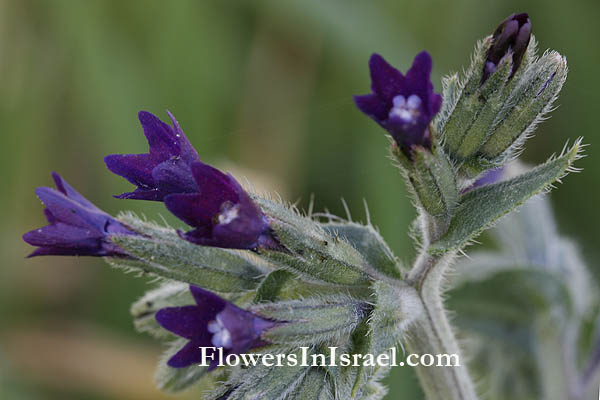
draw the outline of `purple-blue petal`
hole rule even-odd
[[[190,226],[206,228],[210,228],[212,225],[212,218],[216,213],[212,204],[209,199],[201,194],[196,193],[194,194],[172,194],[164,198],[164,202],[167,209],[178,218]]]
[[[102,211],[82,196],[57,174],[52,174],[58,190],[46,187],[36,188],[36,193],[46,207],[44,213],[50,225],[29,232],[23,235],[24,241],[38,248],[29,257],[43,255],[78,255],[101,256],[125,256],[124,252],[108,238],[112,234],[135,234],[108,214]]]
[[[211,309],[204,309],[196,305],[191,305],[187,306],[163,308],[157,312],[155,317],[157,322],[164,328],[172,332],[177,335],[191,340],[202,341],[210,343],[211,334],[207,331],[207,324],[211,321],[215,319],[218,312]]]
[[[62,193],[67,197],[75,201],[81,205],[87,208],[95,210],[100,211],[96,206],[84,197],[67,183],[58,173],[52,171],[51,175],[55,183],[57,190]]]
[[[197,305],[202,306],[204,310],[214,312],[215,316],[219,312],[226,306],[228,302],[219,296],[209,291],[194,285],[190,285],[190,291]]]
[[[107,168],[112,172],[123,177],[133,184],[137,186],[136,190],[115,197],[121,198],[162,201],[166,195],[177,193],[191,193],[197,190],[190,168],[190,164],[200,160],[198,154],[189,141],[178,123],[171,113],[167,112],[172,122],[172,127],[165,123],[149,112],[141,111],[138,115],[141,123],[150,149],[147,154],[110,155],[104,158]]]
[[[166,329],[180,336],[191,340],[185,346],[168,361],[168,365],[174,368],[181,368],[204,361],[201,357],[202,353],[199,347],[216,347],[214,343],[214,331],[209,331],[209,325],[217,322],[222,328],[227,330],[231,346],[224,347],[223,351],[225,355],[232,353],[239,354],[247,351],[252,348],[268,344],[260,338],[264,331],[278,324],[278,322],[266,320],[248,311],[244,310],[225,300],[213,293],[195,286],[190,286],[190,290],[197,304],[180,307],[172,307],[159,310],[155,317],[158,323]],[[209,370],[216,368],[216,362],[212,361]],[[207,355],[212,354],[212,350],[206,349]]]
[[[416,55],[411,67],[405,75],[391,66],[379,54],[373,54],[369,62],[372,83],[371,87],[373,93],[354,97],[357,107],[387,130],[406,154],[410,154],[410,149],[416,145],[431,147],[429,125],[435,115],[440,111],[442,103],[442,96],[435,93],[430,77],[432,69],[432,59],[428,52],[424,51]],[[414,99],[415,95],[419,100]]]
[[[190,341],[180,350],[167,361],[167,365],[173,368],[184,368],[195,364],[199,364],[203,362],[201,350],[200,351],[199,347],[210,347],[203,343],[197,343],[193,341]],[[212,350],[208,350],[206,355],[212,354]],[[215,369],[212,365],[210,369]]]
[[[53,189],[46,187],[40,187],[35,190],[36,194],[52,215],[53,220],[63,222],[75,227],[87,229],[91,229],[100,231],[111,217],[107,214],[94,207],[93,209],[84,207],[79,203],[67,197],[63,194]]]
[[[171,193],[193,193],[198,191],[198,188],[193,177],[189,166],[180,158],[172,158],[159,164],[153,169],[152,174],[153,180],[158,191],[164,193],[167,195]]]
[[[170,126],[151,113],[146,111],[140,111],[138,114],[138,118],[142,126],[149,145],[149,150],[150,154],[160,156],[162,162],[171,155],[179,155],[179,146],[177,137]]]
[[[379,96],[386,104],[391,105],[393,97],[399,94],[405,94],[405,78],[403,74],[388,63],[383,57],[378,54],[373,54],[370,59],[369,63],[373,92]]]
[[[410,94],[416,94],[427,104],[429,101],[429,96],[433,89],[433,85],[430,80],[430,77],[432,69],[432,59],[429,53],[425,51],[422,51],[415,57],[411,68],[407,71],[405,79],[406,89]]]
[[[180,219],[196,229],[185,233],[179,232],[182,238],[199,245],[243,249],[252,249],[257,247],[261,244],[273,244],[275,240],[267,240],[266,235],[270,235],[269,225],[266,218],[237,181],[229,174],[224,173],[213,167],[201,162],[196,162],[190,165],[199,193],[173,194],[165,197],[164,201],[167,209]]]
[[[109,155],[104,158],[105,163],[108,169],[115,174],[123,177],[131,183],[141,188],[154,188],[154,181],[152,175],[152,170],[158,164],[151,154],[116,154],[114,155]]]
[[[366,95],[354,96],[355,103],[360,110],[367,115],[376,121],[381,123],[388,118],[389,111],[389,107],[382,101],[378,95],[374,94],[368,94]]]

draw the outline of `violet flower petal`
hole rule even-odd
[[[166,206],[169,211],[195,229],[180,235],[187,240],[200,245],[229,248],[248,249],[255,248],[262,244],[271,246],[275,243],[274,239],[269,240],[270,230],[266,218],[235,179],[231,176],[201,162],[196,162],[190,167],[200,193],[192,194],[174,194],[167,196],[164,200]]]
[[[389,132],[396,142],[406,154],[409,154],[413,146],[419,145],[430,148],[431,144],[429,125],[433,118],[441,109],[442,99],[441,95],[434,93],[434,88],[430,78],[432,67],[432,60],[430,54],[424,51],[416,55],[411,67],[405,75],[391,66],[379,54],[373,54],[369,60],[372,94],[354,97],[357,107]]]
[[[150,149],[147,154],[110,155],[104,158],[107,168],[112,172],[123,177],[133,184],[137,186],[136,190],[119,195],[114,197],[120,198],[161,201],[169,194],[178,193],[193,193],[198,191],[190,169],[192,163],[200,160],[199,156],[185,135],[183,131],[171,113],[167,112],[172,122],[172,127],[165,123],[149,112],[141,111],[138,116]]]
[[[237,354],[245,352],[254,347],[262,346],[267,343],[260,338],[263,332],[277,324],[277,322],[266,320],[230,303],[213,293],[195,286],[190,286],[190,290],[197,304],[180,307],[172,307],[159,310],[155,317],[158,323],[166,329],[180,336],[190,340],[187,344],[168,361],[168,365],[175,368],[181,368],[202,362],[202,353],[199,347],[222,347],[224,354],[233,353]],[[209,370],[216,368],[216,359],[210,365]],[[211,350],[207,349],[207,354],[211,354]]]
[[[40,247],[32,252],[29,257],[44,255],[75,255],[98,256],[114,256],[121,257],[127,255],[108,238],[112,234],[135,234],[118,221],[98,208],[82,196],[57,174],[52,174],[58,190],[46,187],[36,188],[36,193],[45,206],[44,213],[50,225],[28,232],[23,235],[24,242]]]

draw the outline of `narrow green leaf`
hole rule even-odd
[[[430,247],[430,253],[439,253],[462,248],[501,217],[515,209],[531,197],[549,188],[554,182],[559,181],[566,174],[572,170],[572,163],[579,158],[582,145],[579,139],[572,148],[565,152],[561,156],[554,158],[530,171],[512,179],[499,183],[482,187],[471,191],[463,195],[447,232],[441,239]]]

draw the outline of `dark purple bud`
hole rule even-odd
[[[482,79],[484,83],[496,70],[502,58],[511,53],[513,63],[511,76],[515,74],[520,65],[529,43],[531,36],[531,23],[528,14],[522,13],[511,15],[498,26],[493,35],[493,41],[492,45],[488,51],[485,64]]]
[[[149,145],[149,152],[144,154],[110,155],[104,158],[106,165],[110,171],[126,179],[137,187],[134,192],[124,193],[115,197],[122,198],[161,201],[168,195],[174,193],[192,193],[198,191],[189,168],[192,163],[200,160],[196,151],[190,143],[176,120],[171,113],[167,112],[172,121],[173,127],[166,124],[149,112],[141,111],[138,115]]]
[[[136,234],[128,229],[115,219],[95,206],[76,191],[56,173],[52,173],[57,189],[42,187],[36,189],[36,194],[46,207],[44,212],[50,225],[29,232],[23,235],[24,241],[31,245],[40,247],[29,255],[29,257],[44,255],[73,255],[122,257],[127,255],[110,240],[110,236],[116,234]]]
[[[169,211],[189,225],[197,229],[184,233],[179,232],[183,238],[191,242],[201,245],[227,248],[244,249],[254,249],[259,247],[278,248],[277,242],[273,237],[266,217],[255,204],[237,181],[229,174],[225,174],[215,168],[201,162],[196,162],[191,165],[191,171],[198,189],[198,193],[171,194],[164,199],[165,204]]]
[[[186,345],[168,360],[167,364],[174,368],[181,368],[204,362],[200,347],[207,347],[223,348],[224,355],[244,353],[248,350],[269,344],[260,338],[264,331],[277,325],[278,323],[264,319],[252,313],[242,309],[210,292],[195,286],[190,286],[190,290],[196,302],[196,305],[164,308],[158,311],[155,316],[156,320],[161,326],[177,335],[189,340]],[[215,356],[210,365],[209,370],[216,368],[217,361]],[[206,349],[207,357],[215,353],[212,349]]]
[[[470,186],[462,191],[463,194],[473,189],[483,186],[496,183],[500,181],[504,176],[505,170],[504,166],[499,168],[490,170],[486,172],[483,176],[478,179]]]
[[[369,64],[371,77],[371,94],[353,97],[359,109],[378,123],[389,132],[403,151],[408,154],[413,146],[419,145],[431,149],[431,140],[429,130],[429,125],[434,116],[439,112],[442,102],[442,96],[433,92],[434,88],[430,78],[432,67],[432,60],[430,54],[424,51],[416,56],[411,67],[405,75],[390,65],[379,54],[372,54]]]

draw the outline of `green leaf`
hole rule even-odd
[[[120,217],[120,220],[146,236],[122,235],[111,236],[112,240],[134,258],[112,258],[108,260],[112,265],[146,273],[165,278],[184,282],[220,292],[236,292],[255,289],[266,268],[264,262],[251,255],[241,251],[201,246],[196,245],[180,238],[175,230],[147,223],[129,215]]]
[[[398,260],[378,232],[370,225],[363,225],[353,222],[339,223],[328,223],[322,224],[322,227],[331,234],[346,240],[356,248],[360,252],[370,265],[374,269],[388,276],[395,278],[401,278]]]
[[[567,286],[557,275],[545,270],[515,266],[516,267],[500,269],[491,273],[483,279],[475,281],[467,281],[451,291],[447,304],[449,308],[456,312],[455,322],[460,326],[471,330],[479,330],[483,333],[492,334],[495,329],[490,329],[486,332],[486,322],[501,321],[505,324],[520,325],[529,325],[536,317],[554,308],[562,308],[568,311],[572,308],[572,303]]]
[[[559,181],[564,175],[573,170],[572,163],[579,158],[582,145],[580,139],[567,151],[560,156],[552,159],[526,173],[507,181],[482,187],[468,192],[462,197],[446,234],[430,247],[429,251],[434,254],[460,249],[467,244],[501,217],[523,204],[529,198],[549,188],[554,182]]]
[[[367,304],[347,296],[337,296],[321,297],[262,304],[253,306],[252,311],[267,318],[288,322],[270,329],[263,334],[263,338],[270,342],[275,343],[301,345],[310,345],[320,343],[333,338],[349,335],[360,322],[365,318],[368,311]]]

